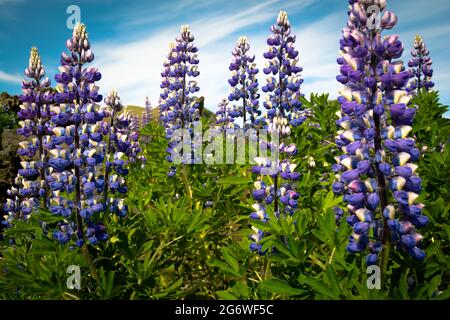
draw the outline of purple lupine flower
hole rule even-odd
[[[85,243],[86,236],[84,226],[95,220],[104,209],[102,196],[105,184],[103,174],[103,162],[105,157],[106,147],[103,137],[106,133],[101,121],[109,114],[97,104],[103,99],[95,82],[101,79],[101,73],[94,67],[86,67],[85,65],[93,61],[94,56],[90,48],[90,44],[85,26],[81,24],[77,24],[73,31],[72,38],[67,41],[66,45],[69,53],[62,52],[61,60],[60,73],[55,76],[58,85],[54,100],[55,104],[52,110],[56,114],[52,117],[53,135],[48,143],[51,147],[49,163],[51,170],[47,180],[53,189],[50,204],[50,210],[55,214],[61,215],[69,220],[74,222],[76,231],[75,239],[77,244]]]
[[[142,116],[142,126],[144,127],[148,125],[148,123],[150,123],[152,116],[152,109],[150,101],[147,96],[145,102],[145,109]]]
[[[140,130],[141,126],[141,120],[139,116],[136,113],[132,112],[134,113],[130,113],[130,118],[131,116],[130,123],[130,130],[134,132],[138,132]]]
[[[291,127],[295,127],[306,121],[305,111],[300,100],[300,86],[303,81],[300,77],[302,68],[298,66],[298,51],[294,49],[295,36],[291,34],[291,27],[286,12],[281,11],[276,22],[271,28],[272,33],[267,42],[269,47],[264,56],[268,61],[268,67],[263,70],[265,74],[270,75],[266,85],[261,89],[269,95],[263,105],[268,111],[263,113],[262,122],[269,133],[278,137],[280,141],[262,141],[272,153],[276,152],[277,159],[255,158],[257,165],[251,170],[259,176],[254,186],[253,197],[256,201],[257,211],[251,215],[251,218],[263,221],[267,220],[266,214],[267,206],[273,204],[273,211],[276,216],[283,214],[292,214],[297,210],[299,194],[296,190],[296,182],[300,177],[300,173],[295,171],[297,165],[290,160],[297,152],[296,145],[287,141],[291,131]],[[262,248],[259,241],[265,234],[257,229],[252,238],[255,242],[250,246],[251,250],[263,254]],[[268,185],[264,180],[265,175],[272,177],[273,185]]]
[[[305,119],[304,110],[300,101],[300,86],[303,82],[300,76],[302,69],[298,64],[298,52],[294,46],[296,40],[296,36],[291,34],[291,27],[286,12],[281,11],[275,24],[271,28],[272,35],[267,39],[268,51],[263,55],[268,61],[268,66],[263,70],[266,75],[270,75],[267,79],[266,85],[262,87],[263,92],[269,93],[264,105],[268,111],[263,114],[263,118],[267,121],[276,117],[282,117],[287,119],[288,123],[294,127],[303,123]]]
[[[430,53],[422,39],[421,35],[416,35],[414,43],[414,47],[411,51],[412,59],[408,62],[409,70],[411,74],[412,80],[406,90],[414,93],[423,89],[428,91],[435,86],[431,79],[433,74],[432,61],[430,57]]]
[[[193,94],[197,93],[199,90],[197,83],[194,79],[199,75],[198,66],[197,48],[194,44],[194,37],[188,25],[182,25],[180,34],[176,39],[175,43],[171,43],[168,55],[164,65],[164,69],[161,75],[163,79],[161,83],[162,92],[160,95],[160,118],[164,124],[166,132],[166,137],[169,141],[168,153],[171,153],[174,147],[181,143],[180,137],[173,137],[173,132],[178,129],[188,130],[192,138],[195,125],[200,121],[199,103]],[[196,160],[192,158],[196,147],[195,139],[191,139],[191,146],[192,154],[190,158],[186,163],[191,163]],[[173,176],[177,170],[173,165],[168,175]],[[166,158],[169,162],[173,162],[172,158],[169,154]]]
[[[127,212],[118,212],[116,203],[123,200],[122,198],[116,199],[112,196],[110,199],[109,195],[115,195],[125,193],[127,189],[124,178],[128,173],[127,165],[129,160],[127,156],[130,152],[131,146],[129,134],[126,134],[130,127],[131,118],[123,113],[118,116],[119,113],[123,111],[123,105],[121,104],[120,97],[116,90],[111,90],[105,98],[105,102],[109,116],[109,123],[104,126],[108,134],[108,144],[105,157],[106,159],[104,181],[104,201],[105,209],[109,208],[111,212],[116,213],[120,216],[125,216]]]
[[[20,109],[17,115],[20,120],[17,133],[23,136],[26,140],[19,143],[19,148],[17,152],[21,159],[21,169],[19,169],[15,182],[18,189],[14,188],[8,190],[7,194],[10,198],[4,206],[5,212],[5,222],[8,226],[13,219],[26,219],[33,210],[37,210],[41,207],[47,208],[48,185],[46,185],[47,165],[46,161],[47,157],[47,150],[45,143],[51,130],[47,124],[52,114],[50,110],[52,99],[50,80],[46,77],[39,53],[36,48],[32,48],[30,53],[29,66],[24,72],[28,79],[22,81],[22,94],[19,98],[21,102]],[[41,205],[39,199],[43,200]]]
[[[256,67],[255,60],[255,56],[249,55],[250,46],[245,36],[239,38],[237,44],[232,53],[233,59],[229,67],[230,71],[232,71],[232,76],[228,81],[232,88],[228,98],[231,102],[235,101],[237,105],[232,106],[235,111],[231,114],[234,118],[243,116],[243,127],[246,128],[247,122],[247,114],[249,114],[251,123],[252,126],[257,124],[257,117],[262,113],[258,110],[259,102],[257,75],[259,71]]]
[[[333,171],[340,172],[333,186],[333,191],[338,194],[344,194],[344,200],[351,215],[346,218],[354,232],[347,247],[350,253],[369,252],[365,262],[376,265],[379,253],[390,243],[396,244],[415,258],[422,260],[425,253],[419,248],[421,237],[416,230],[427,224],[428,220],[422,213],[423,205],[415,203],[421,188],[421,181],[416,172],[419,153],[413,138],[409,137],[415,109],[409,106],[410,98],[405,89],[409,79],[409,73],[398,59],[402,55],[403,47],[397,35],[381,37],[382,29],[390,29],[395,26],[397,19],[393,13],[385,10],[386,2],[350,0],[350,4],[348,25],[343,30],[343,37],[339,44],[342,57],[338,59],[341,74],[336,79],[344,85],[338,98],[341,108],[341,118],[336,122],[340,129],[336,142],[343,152],[339,159],[339,164],[333,167]],[[379,4],[383,14],[379,29],[370,26],[367,17],[368,6]]]
[[[236,127],[235,122],[234,124],[235,117],[231,115],[231,114],[236,111],[232,109],[229,105],[229,103],[227,99],[223,99],[219,104],[218,106],[218,110],[216,112],[216,124],[221,131],[225,131],[227,129],[231,129]]]

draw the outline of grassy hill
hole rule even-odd
[[[129,105],[128,105],[124,107],[124,110],[128,112],[136,115],[140,118],[142,118],[142,116],[145,110],[145,108],[141,106]],[[215,118],[215,113],[205,108],[203,110],[203,117],[204,117],[209,120]],[[154,107],[153,109],[152,107],[152,112],[151,119],[154,121],[159,119],[159,109],[158,107]],[[203,105],[203,100],[204,99],[200,98],[200,106],[202,109]]]

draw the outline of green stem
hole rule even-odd
[[[383,173],[381,172],[377,163],[375,163],[375,171],[378,184],[378,190],[377,190],[380,200],[380,215],[383,222],[383,226],[382,241],[383,247],[381,255],[381,262],[380,260],[382,285],[385,287],[385,280],[388,267],[390,251],[390,234],[386,219],[383,218],[383,212],[388,204],[388,196],[385,177]],[[382,143],[381,132],[382,120],[379,115],[375,114],[373,115],[375,129],[374,146],[375,155],[383,150]],[[379,62],[376,54],[372,54],[371,65],[371,75],[377,75],[376,68]],[[369,98],[369,105],[370,109],[374,109],[373,102],[375,93],[372,89],[370,100]],[[375,30],[370,35],[371,41],[375,36]]]
[[[388,241],[384,246],[381,255],[381,280],[382,286],[384,286],[385,288],[385,284],[386,274],[388,266],[390,251],[390,244]]]
[[[113,109],[111,116],[109,129],[108,134],[108,141],[107,152],[105,158],[106,158],[106,162],[108,162],[111,154],[111,147],[112,149],[111,142],[111,136],[114,123],[114,119],[115,113]],[[104,190],[104,196],[105,212],[107,205],[108,201],[109,175],[111,168],[108,168],[106,164],[105,165],[105,172],[104,179],[105,183]]]
[[[181,174],[184,185],[185,183],[186,192],[190,200],[191,199],[192,201],[193,195],[191,185],[190,185],[187,172],[186,165],[183,165]]]
[[[76,178],[75,187],[75,212],[77,227],[77,235],[79,239],[83,239],[84,243],[81,249],[92,276],[98,282],[98,275],[95,267],[89,252],[86,242],[86,237],[84,233],[83,223],[82,218],[80,214],[82,198],[81,195],[81,176],[80,167],[74,164],[74,173]],[[82,148],[80,144],[80,138],[78,133],[79,123],[75,123],[74,143],[75,147],[73,153],[74,157],[78,157],[78,151]],[[81,74],[82,67],[80,62],[78,62],[78,72]],[[81,105],[80,104],[80,98],[78,94],[76,101],[77,106]],[[81,78],[77,82],[77,86],[80,84]],[[79,61],[81,61],[81,56],[79,56]]]
[[[99,280],[98,277],[98,275],[95,267],[89,252],[87,244],[84,244],[82,248],[82,253],[88,266],[93,279],[97,281]]]
[[[270,262],[268,258],[265,258],[263,276],[263,280],[266,280],[270,275]]]

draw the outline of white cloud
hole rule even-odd
[[[266,42],[270,25],[275,21],[278,10],[282,5],[285,9],[290,8],[289,12],[299,10],[314,3],[317,0],[287,1],[268,0],[253,7],[244,2],[237,13],[226,9],[219,15],[205,16],[198,20],[192,21],[190,25],[199,48],[200,70],[199,82],[201,95],[205,96],[206,107],[214,111],[222,98],[227,97],[229,90],[228,79],[230,74],[228,67],[231,57],[231,52],[239,35],[239,31],[250,26],[266,24],[267,26],[247,34],[260,71],[259,77],[260,87],[265,84],[265,76],[262,71],[265,65],[263,54],[266,49]],[[100,84],[104,93],[111,88],[118,89],[125,104],[143,105],[147,95],[150,99],[153,105],[157,104],[160,88],[162,63],[168,48],[168,43],[174,39],[180,29],[178,25],[165,26],[159,30],[152,29],[150,34],[136,41],[121,44],[111,43],[92,44],[97,58],[96,63],[104,76]],[[320,93],[329,93],[331,98],[336,98],[340,85],[335,78],[339,70],[336,60],[338,53],[342,27],[345,25],[345,14],[339,11],[305,26],[298,27],[301,22],[291,18],[293,33],[297,35],[296,46],[300,53],[300,64],[304,69],[303,75],[304,83],[302,87],[303,92],[307,97],[311,92]],[[438,30],[431,28],[422,28],[424,36],[437,43],[445,32],[442,25]],[[441,88],[450,82],[449,77],[436,73],[436,78],[440,83],[436,87]],[[403,29],[400,35],[408,49],[407,39],[413,37],[413,30]],[[404,59],[408,59],[406,48]],[[409,17],[408,23],[414,22]],[[265,96],[261,91],[262,100]]]
[[[159,85],[161,80],[160,74],[164,57],[168,49],[168,45],[177,35],[179,31],[179,25],[172,25],[160,30],[153,30],[149,36],[140,40],[123,44],[107,43],[93,44],[93,49],[97,58],[96,63],[103,75],[103,80],[99,83],[105,91],[114,88],[118,89],[124,103],[142,105],[145,98],[148,95],[152,104],[156,105],[160,91]],[[226,94],[228,67],[231,51],[234,45],[235,39],[225,39],[231,34],[244,27],[265,21],[273,18],[273,10],[265,10],[278,1],[270,0],[251,7],[242,9],[238,14],[230,13],[206,17],[191,23],[191,29],[196,38],[196,44],[199,48],[200,68],[201,73],[198,79],[201,90],[200,94],[204,95],[209,108],[217,102]]]
[[[21,83],[22,78],[21,77],[20,75],[7,73],[1,70],[0,71],[0,82],[17,83]]]
[[[198,79],[201,89],[200,94],[205,96],[206,106],[214,111],[218,102],[228,95],[229,62],[236,39],[230,36],[241,28],[261,22],[268,21],[268,27],[260,33],[251,35],[249,39],[252,46],[252,51],[257,57],[257,62],[261,71],[259,79],[262,86],[264,82],[264,76],[262,72],[265,62],[262,56],[266,48],[265,42],[268,35],[269,26],[275,18],[271,9],[269,14],[261,10],[269,7],[276,1],[270,1],[246,10],[242,10],[239,16],[227,15],[220,17],[213,17],[192,23],[191,26],[199,45],[200,69],[201,73]],[[168,47],[168,42],[175,37],[179,26],[173,26],[153,33],[146,38],[135,42],[119,45],[108,43],[101,44],[93,47],[97,57],[97,63],[103,75],[103,79],[100,83],[104,92],[112,88],[118,89],[121,94],[123,102],[129,104],[143,105],[144,97],[149,96],[152,104],[156,105],[160,91],[159,85],[161,80],[160,74],[162,63]],[[301,56],[300,64],[304,66],[305,92],[325,92],[330,89],[335,89],[334,82],[334,75],[337,69],[334,62],[336,54],[335,39],[333,28],[338,16],[333,15],[319,21],[302,30],[293,30],[298,34],[297,43]],[[308,82],[308,77],[316,79]],[[328,80],[332,85],[325,86]]]

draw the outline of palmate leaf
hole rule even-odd
[[[302,274],[297,279],[300,284],[303,284],[309,286],[314,292],[327,299],[338,299],[339,297],[338,293],[334,292],[321,281],[313,277],[307,276]]]
[[[237,260],[232,254],[229,248],[223,248],[222,251],[223,256],[226,262],[231,266],[234,271],[238,273],[239,271],[239,264]]]
[[[238,297],[237,297],[231,293],[227,291],[217,291],[216,293],[220,300],[238,300]]]
[[[240,270],[236,270],[228,264],[222,261],[217,259],[214,259],[210,262],[208,262],[208,265],[213,266],[218,268],[225,274],[231,275],[233,276],[240,277],[243,275],[238,271]]]
[[[307,291],[299,288],[295,288],[290,285],[287,281],[276,279],[267,279],[269,280],[264,280],[259,283],[259,287],[272,293],[279,294],[287,296],[298,296],[303,295],[308,292]]]
[[[250,178],[245,178],[241,176],[228,176],[218,179],[217,182],[219,184],[224,184],[239,185],[252,184],[253,182],[254,181]]]

